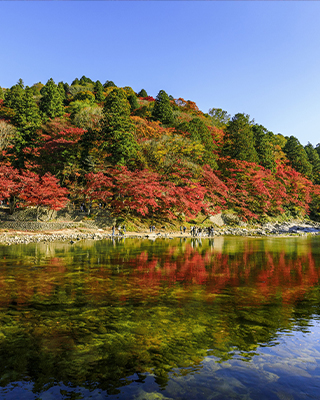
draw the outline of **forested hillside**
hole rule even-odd
[[[0,200],[8,200],[12,214],[18,206],[43,206],[58,210],[70,202],[77,206],[82,203],[103,207],[115,215],[186,219],[194,217],[200,213],[204,215],[215,214],[224,209],[234,210],[244,221],[284,215],[295,217],[308,214],[316,220],[320,212],[320,145],[303,147],[295,136],[286,137],[272,132],[250,119],[249,115],[239,113],[232,117],[222,109],[212,107],[207,114],[200,111],[194,102],[181,98],[175,99],[161,89],[155,99],[143,89],[137,94],[131,87],[118,87],[111,81],[102,83],[83,76],[70,84],[49,79],[45,85],[39,82],[27,88],[21,79],[12,88],[0,88]]]

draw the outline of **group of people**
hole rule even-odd
[[[122,236],[126,233],[126,227],[124,224],[123,226],[119,225],[118,230],[119,235]],[[116,236],[115,235],[116,226],[114,224],[112,227],[112,236]]]
[[[190,230],[190,233],[192,237],[199,237],[204,236],[213,237],[214,235],[214,227],[212,226],[205,228],[198,227],[196,226],[192,226]]]

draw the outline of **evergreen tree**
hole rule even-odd
[[[23,80],[20,78],[17,83],[17,85],[18,85],[22,88],[20,89],[24,89],[25,88]]]
[[[24,138],[24,142],[29,143],[32,139],[36,131],[41,125],[41,120],[38,107],[35,101],[33,95],[33,89],[27,86],[24,92],[21,103],[17,106],[16,114],[14,120],[15,124],[20,132]]]
[[[254,146],[254,139],[252,127],[252,123],[249,119],[249,115],[245,114],[237,113],[227,125],[226,133],[224,138],[224,142],[222,150],[222,154],[225,156],[229,156],[233,159],[236,159],[251,162],[258,162],[258,156]]]
[[[266,168],[272,170],[270,171],[275,171],[276,167],[276,163],[275,159],[274,148],[272,144],[270,136],[273,134],[267,131],[267,129],[261,125],[256,124],[252,126],[253,133],[254,137],[255,148],[258,156],[258,160],[259,164]]]
[[[160,90],[155,100],[154,109],[153,107],[152,115],[153,119],[159,121],[163,124],[169,125],[173,123],[174,119],[173,112],[171,106],[169,97],[165,91],[164,90]]]
[[[103,86],[104,88],[113,87],[118,87],[113,83],[115,82],[107,80]]]
[[[80,79],[79,84],[83,86],[86,86],[88,84],[94,84],[94,83],[91,79],[86,77],[86,76],[83,75]]]
[[[130,106],[130,111],[132,112],[137,109],[139,108],[139,104],[137,100],[137,96],[134,94],[132,94],[127,97],[127,98],[129,102]]]
[[[99,103],[103,101],[104,101],[105,97],[103,93],[103,86],[99,80],[98,79],[95,83],[94,87],[95,97],[96,101]]]
[[[75,86],[80,84],[80,82],[78,78],[75,78],[71,84],[71,86]]]
[[[4,98],[4,92],[2,88],[0,86],[0,100],[3,100]]]
[[[179,126],[179,129],[190,134],[190,140],[197,141],[204,145],[205,151],[203,155],[203,164],[207,164],[211,166],[211,168],[215,170],[219,166],[217,166],[215,153],[216,147],[214,144],[212,136],[208,128],[205,124],[201,119],[196,117],[191,120],[191,121],[183,123]]]
[[[118,88],[114,88],[109,94],[106,99],[103,111],[104,117],[102,132],[102,138],[104,141],[104,148],[109,155],[109,161],[113,164],[130,166],[134,166],[135,161],[139,147],[134,137],[133,132],[134,127],[130,120],[130,105],[127,99],[126,92],[122,89]]]
[[[308,157],[309,162],[312,166],[312,181],[316,184],[320,184],[320,157],[318,153],[311,143],[309,142],[304,148]]]
[[[42,97],[40,100],[40,110],[45,118],[50,118],[52,119],[56,117],[61,117],[64,113],[63,101],[59,91],[58,87],[55,83],[51,77],[46,84],[41,90]]]
[[[65,102],[67,97],[66,96],[65,85],[62,81],[58,83],[58,89],[63,102],[63,103]]]
[[[140,97],[147,97],[148,95],[145,89],[141,89],[137,96]]]
[[[309,161],[307,154],[304,148],[296,137],[290,136],[287,141],[283,149],[293,168],[297,171],[310,178],[311,178],[312,174],[312,166]]]
[[[13,86],[8,90],[6,90],[4,98],[4,105],[7,107],[12,108],[15,112],[21,104],[24,91],[21,87],[21,86],[17,84]]]

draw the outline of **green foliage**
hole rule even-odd
[[[217,127],[218,128],[223,128],[230,120],[230,115],[225,111],[220,108],[212,108],[210,109],[209,110],[209,114],[211,117],[211,119],[212,125]]]
[[[22,102],[17,106],[16,114],[14,120],[15,124],[19,130],[21,132],[30,139],[35,132],[41,125],[41,120],[38,107],[33,97],[33,90],[27,86],[22,97]]]
[[[117,87],[113,81],[111,81],[107,80],[104,84],[103,87],[106,88],[113,87]]]
[[[3,100],[4,98],[4,91],[0,86],[0,100]]]
[[[139,93],[138,92],[138,97],[147,97],[148,95],[145,89],[141,89]]]
[[[90,105],[89,103],[79,102],[78,101],[71,104],[75,107],[70,106],[71,113],[71,117],[72,121],[77,127],[85,129],[94,129],[101,130],[101,123],[103,116],[102,107],[96,105]]]
[[[163,124],[167,125],[171,125],[174,121],[172,108],[171,108],[169,96],[167,94],[164,90],[160,90],[155,100],[154,109],[153,107],[152,115],[153,119],[159,121]]]
[[[52,119],[56,117],[61,117],[64,113],[63,100],[57,85],[55,83],[51,77],[46,84],[41,90],[42,97],[40,100],[40,110],[44,118],[50,118]]]
[[[231,157],[232,159],[236,159],[251,162],[258,162],[258,156],[256,151],[254,147],[254,139],[252,127],[252,123],[249,119],[249,115],[245,114],[237,113],[227,125],[225,139],[222,151],[223,155]]]
[[[17,83],[17,85],[19,85],[23,90],[25,88],[23,80],[20,78]]]
[[[130,108],[131,112],[132,112],[137,109],[139,108],[139,104],[137,98],[138,97],[134,94],[128,96],[128,100],[130,105]]]
[[[308,157],[309,162],[312,166],[312,181],[317,184],[320,184],[320,157],[318,153],[311,143],[309,142],[304,148],[306,153]]]
[[[4,106],[5,106],[14,110],[18,110],[17,109],[21,104],[24,91],[21,87],[20,85],[16,84],[6,91],[4,97]]]
[[[86,91],[82,91],[77,93],[74,97],[74,101],[84,101],[92,105],[95,101],[95,97],[93,93],[87,90]]]
[[[214,144],[212,136],[208,128],[205,124],[200,118],[197,117],[188,122],[185,122],[179,125],[179,129],[190,134],[190,139],[194,141],[198,141],[199,143],[203,144],[204,148],[203,158],[202,164],[206,164],[210,165],[212,169],[217,169],[217,166],[215,153],[216,147]]]
[[[259,164],[268,169],[274,172],[276,168],[276,164],[274,151],[274,147],[271,142],[270,137],[274,135],[266,130],[267,129],[261,125],[256,124],[252,126],[254,137],[255,148],[258,156]]]
[[[88,78],[83,75],[80,79],[79,81],[79,85],[83,86],[87,86],[87,84],[94,84],[94,82],[89,78]]]
[[[283,149],[293,168],[297,171],[310,178],[312,174],[312,166],[308,159],[306,151],[297,138],[291,135],[288,139]]]
[[[105,97],[103,93],[103,86],[99,80],[98,79],[95,83],[94,88],[95,96],[95,100],[99,103],[103,101],[104,101]]]
[[[103,146],[108,154],[108,160],[113,164],[133,167],[137,156],[139,148],[133,134],[133,125],[130,120],[130,105],[127,99],[126,92],[122,89],[118,88],[114,88],[106,98],[103,111],[104,117],[102,132],[101,136],[104,142]]]

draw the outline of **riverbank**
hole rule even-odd
[[[23,244],[43,242],[67,241],[72,244],[84,240],[95,240],[129,238],[144,238],[153,240],[160,238],[192,237],[189,230],[184,234],[179,231],[164,228],[155,230],[155,232],[151,232],[146,228],[142,228],[136,231],[126,232],[124,235],[117,230],[114,236],[110,228],[103,229],[88,227],[66,227],[65,229],[37,231],[13,230],[1,229],[0,225],[0,244],[5,245]],[[214,236],[235,236],[264,237],[268,236],[273,237],[304,236],[309,235],[320,235],[320,223],[309,221],[299,222],[288,222],[271,224],[271,223],[259,226],[250,226],[242,227],[227,225],[214,228]],[[207,234],[202,234],[202,238],[206,238]],[[44,225],[48,228],[49,224]]]

